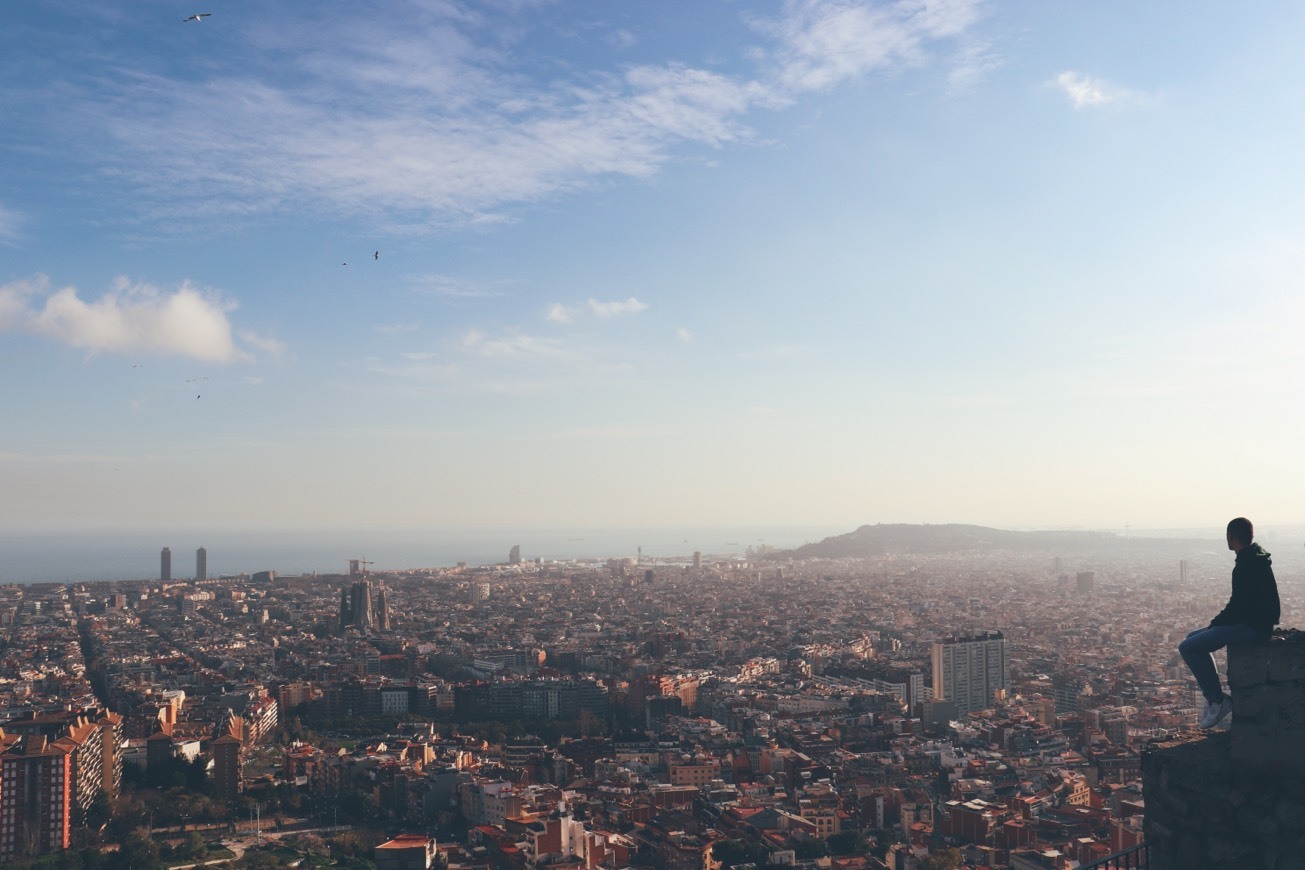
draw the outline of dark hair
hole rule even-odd
[[[1227,528],[1227,534],[1237,540],[1243,545],[1249,545],[1252,541],[1254,533],[1253,526],[1250,520],[1243,517],[1238,517],[1229,522]]]

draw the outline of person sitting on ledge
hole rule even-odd
[[[1220,679],[1216,671],[1212,653],[1232,643],[1262,642],[1268,640],[1280,617],[1280,602],[1270,556],[1259,544],[1252,543],[1254,526],[1247,518],[1238,517],[1228,523],[1226,536],[1228,548],[1237,554],[1231,580],[1232,588],[1230,600],[1208,627],[1191,632],[1179,646],[1179,652],[1195,677],[1207,703],[1199,724],[1202,729],[1212,728],[1225,718],[1232,709],[1232,699],[1222,691]]]

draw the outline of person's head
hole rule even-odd
[[[1238,517],[1228,523],[1226,535],[1229,549],[1237,551],[1252,543],[1254,532],[1251,521],[1243,517]]]

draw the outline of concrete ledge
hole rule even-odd
[[[1305,774],[1305,633],[1293,629],[1279,631],[1266,643],[1233,645],[1228,648],[1228,682],[1233,701],[1231,733],[1231,758],[1234,763],[1256,768]]]
[[[1235,732],[1204,733],[1192,731],[1163,742],[1151,743],[1143,753],[1142,769],[1146,807],[1144,825],[1153,870],[1303,870],[1305,866],[1305,782],[1284,773],[1275,775],[1232,761],[1231,745]]]

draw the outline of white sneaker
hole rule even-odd
[[[1232,699],[1225,693],[1218,702],[1208,703],[1199,723],[1200,729],[1209,729],[1214,727],[1226,717],[1232,710]]]

